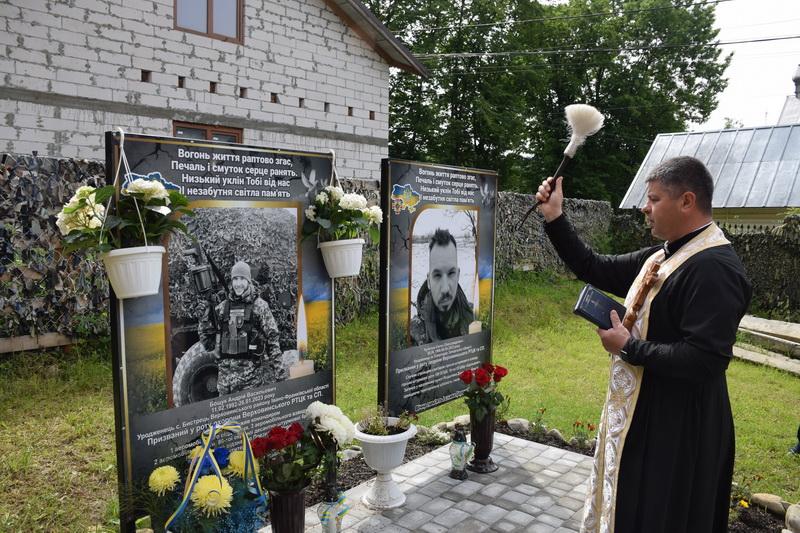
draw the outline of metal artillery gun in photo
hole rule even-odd
[[[199,340],[198,324],[190,324],[175,329],[172,333],[173,339],[181,339],[183,345],[190,344],[189,348],[176,358],[176,363],[172,381],[173,402],[176,407],[212,398],[218,396],[217,384],[218,376],[219,342],[209,349]],[[189,274],[192,286],[198,298],[198,303],[212,322],[212,326],[219,331],[215,309],[226,297],[225,279],[212,259],[204,253],[200,245],[196,243],[194,247],[185,249],[182,254],[189,263]]]

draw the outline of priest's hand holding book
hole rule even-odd
[[[611,325],[611,329],[604,329],[598,328],[597,332],[606,351],[614,355],[619,355],[630,337],[630,333],[623,325],[621,319],[615,310],[610,311]]]
[[[582,290],[573,310],[574,314],[582,317],[598,327],[596,331],[600,337],[603,345],[607,352],[618,356],[631,334],[623,324],[621,317],[625,317],[627,310],[623,305],[588,283]]]

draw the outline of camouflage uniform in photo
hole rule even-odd
[[[420,345],[461,336],[468,334],[470,325],[474,318],[472,305],[459,285],[455,299],[448,311],[443,313],[436,308],[426,280],[418,292],[416,305],[417,315],[411,321],[410,328],[410,335],[414,345]]]
[[[255,287],[249,277],[249,266],[246,273],[249,285],[240,297],[231,291],[228,299],[217,305],[214,310],[219,331],[215,329],[210,316],[210,310],[206,310],[199,326],[200,339],[207,350],[218,348],[216,352],[218,359],[218,379],[217,388],[219,396],[253,388],[287,379],[287,371],[283,363],[277,324],[267,302],[258,296]]]

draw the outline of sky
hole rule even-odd
[[[706,123],[690,128],[697,131],[718,129],[722,128],[726,117],[740,121],[744,127],[771,125],[776,123],[786,97],[794,92],[794,85],[791,79],[800,63],[800,39],[759,43],[751,43],[723,46],[725,53],[734,52],[734,56],[725,74],[729,81],[727,89],[717,97],[719,104]],[[732,0],[716,4],[717,26],[720,30],[718,40],[724,41],[800,35],[800,0]]]

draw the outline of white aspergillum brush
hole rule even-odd
[[[565,169],[569,161],[573,158],[578,149],[586,140],[590,136],[595,134],[602,128],[604,121],[604,117],[595,107],[585,104],[572,104],[565,107],[565,114],[569,132],[570,132],[570,139],[569,143],[564,151],[564,156],[553,177],[557,179]],[[519,225],[519,228],[524,224],[531,212],[543,202],[537,201],[526,213]]]

